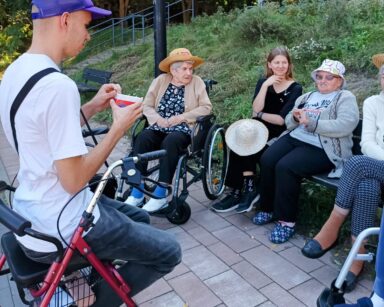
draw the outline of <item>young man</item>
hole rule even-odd
[[[120,109],[111,99],[121,90],[119,84],[104,84],[91,101],[81,107],[87,119],[108,107],[112,108],[113,122],[109,131],[101,142],[89,154],[82,138],[80,112],[80,97],[75,83],[67,76],[59,72],[54,72],[45,76],[36,83],[27,95],[18,110],[15,117],[16,141],[13,136],[10,120],[10,112],[13,101],[27,81],[38,72],[48,68],[53,68],[59,71],[59,63],[69,57],[76,56],[90,38],[87,28],[92,19],[110,15],[111,12],[95,7],[91,0],[32,0],[33,35],[30,49],[8,67],[3,77],[0,88],[0,108],[2,125],[8,140],[18,151],[20,162],[20,169],[18,175],[19,186],[14,197],[14,210],[31,221],[34,229],[56,237],[60,239],[56,224],[60,212],[69,199],[86,185],[90,179],[94,176],[119,140],[142,112],[142,106],[138,103]],[[167,233],[149,226],[149,216],[145,211],[102,196],[94,211],[95,225],[84,237],[99,258],[129,260],[119,271],[132,289],[132,295],[137,293],[173,269],[181,261],[181,249],[174,237]],[[69,240],[93,194],[89,189],[85,189],[65,207],[60,222],[60,232],[65,241]],[[50,262],[54,259],[55,249],[52,244],[27,236],[16,238],[28,257],[41,262]],[[108,286],[101,284],[96,290],[96,306],[117,306],[121,304],[120,299],[114,296]]]

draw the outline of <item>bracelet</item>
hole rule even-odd
[[[263,114],[265,113],[263,112],[257,112],[256,117],[258,119],[262,119]]]

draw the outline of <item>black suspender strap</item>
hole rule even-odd
[[[23,87],[18,94],[12,104],[10,112],[10,120],[15,147],[17,152],[18,152],[18,143],[16,134],[15,123],[15,116],[20,106],[24,100],[27,95],[33,87],[40,79],[49,74],[55,72],[60,72],[56,69],[52,68],[48,68],[38,72],[32,76],[30,78]]]

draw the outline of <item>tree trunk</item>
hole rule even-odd
[[[128,10],[129,0],[119,0],[119,17],[125,17],[127,14]]]
[[[192,6],[192,2],[195,0],[184,0],[182,1],[183,17],[183,22],[186,24],[191,22],[191,18],[192,12],[191,13]]]

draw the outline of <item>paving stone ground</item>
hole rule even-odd
[[[174,234],[182,246],[183,254],[183,261],[175,270],[133,298],[140,307],[158,306],[171,307],[194,306],[198,307],[231,306],[240,307],[256,306],[265,307],[280,306],[285,307],[316,306],[316,299],[320,293],[338,275],[338,267],[333,264],[331,252],[316,260],[308,259],[301,255],[300,250],[306,240],[298,234],[287,243],[279,245],[271,244],[266,236],[272,225],[258,226],[251,223],[250,218],[254,213],[240,214],[232,213],[218,214],[210,210],[211,201],[206,199],[200,181],[189,188],[190,195],[187,200],[192,210],[191,219],[183,225],[177,226],[170,223],[165,219],[156,217],[152,219],[153,225]],[[17,157],[10,147],[4,136],[3,131],[0,131],[0,180],[10,181],[17,172],[18,166]],[[19,298],[14,284],[8,276],[1,276],[0,281],[0,307],[16,307],[23,306]],[[361,279],[356,289],[345,296],[348,302],[355,302],[357,298],[369,295],[373,280]],[[114,161],[124,156],[129,146],[129,140],[123,139],[111,155],[109,161]],[[0,225],[0,234],[6,232],[5,227]]]

